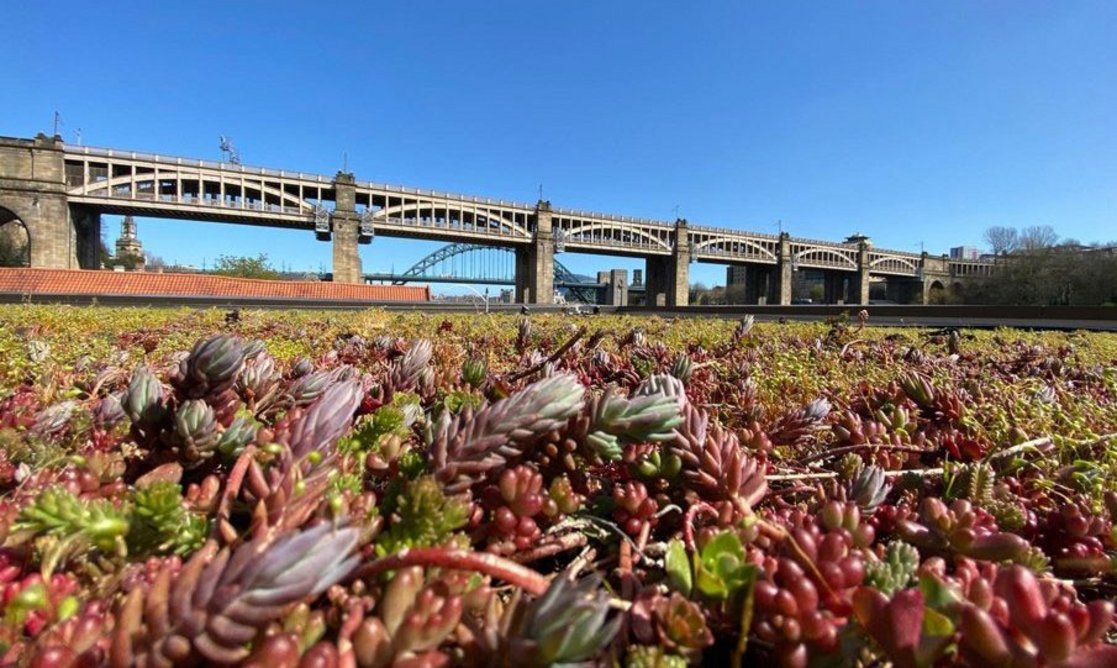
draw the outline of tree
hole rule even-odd
[[[266,253],[262,253],[255,257],[222,255],[217,258],[214,267],[214,274],[235,277],[274,280],[280,280],[281,274],[269,265]]]
[[[1014,251],[1017,247],[1019,241],[1017,229],[1011,227],[997,226],[987,228],[983,238],[990,248],[991,252],[996,255],[1002,255]]]
[[[125,271],[135,271],[138,265],[142,265],[144,261],[141,256],[129,253],[123,253],[112,258],[110,262],[111,266],[119,266],[123,267]]]
[[[150,270],[158,269],[162,269],[166,267],[166,263],[162,257],[156,255],[150,251],[145,251],[144,254],[145,267]]]
[[[29,245],[26,230],[20,222],[15,221],[0,225],[0,267],[20,267],[29,266]]]
[[[1051,226],[1045,225],[1043,226],[1031,226],[1023,229],[1019,234],[1018,249],[1029,252],[1054,247],[1058,241],[1058,235]]]

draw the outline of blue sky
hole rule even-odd
[[[1117,240],[1117,2],[716,2],[479,0],[472,2],[371,2],[11,3],[5,9],[5,53],[0,62],[0,134],[22,136],[50,130],[54,111],[62,113],[64,138],[95,145],[218,159],[217,136],[232,135],[246,164],[331,174],[341,167],[344,152],[357,178],[533,202],[540,184],[554,205],[665,219],[673,219],[675,206],[690,222],[775,233],[779,221],[795,236],[836,239],[860,230],[882,247],[941,252],[954,245],[980,245],[982,230],[991,225],[1051,225],[1065,238]],[[314,241],[312,233],[141,219],[140,234],[147,248],[169,260],[200,265],[220,253],[268,254],[275,263],[301,270],[330,265],[330,245]],[[404,269],[438,245],[381,238],[361,250],[365,270]],[[576,271],[642,266],[637,260],[567,254],[560,259]],[[721,266],[699,265],[691,278],[713,284],[725,279]],[[116,237],[118,216],[107,216],[108,241]]]

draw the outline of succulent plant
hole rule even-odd
[[[543,379],[508,397],[491,404],[484,404],[475,411],[468,408],[455,417],[444,412],[435,428],[434,442],[431,448],[431,460],[436,476],[451,494],[462,491],[505,462],[507,457],[522,452],[522,448],[537,441],[548,432],[559,427],[582,410],[584,387],[572,376],[563,374]]]
[[[553,579],[546,592],[527,606],[513,642],[513,654],[521,665],[542,666],[573,664],[587,661],[600,653],[616,634],[623,619],[621,615],[610,615],[609,596],[601,587],[601,577],[593,575],[575,581],[564,574]]]
[[[358,665],[374,668],[392,665],[407,665],[410,660],[417,665],[444,665],[448,658],[433,651],[457,628],[463,609],[462,597],[450,593],[436,583],[425,587],[423,568],[411,567],[397,572],[388,585],[379,607],[380,618],[368,617],[355,631],[353,643]]]
[[[461,374],[463,382],[475,388],[481,387],[485,380],[488,373],[488,365],[483,359],[475,358],[471,358],[463,362]]]
[[[34,423],[29,430],[36,435],[42,437],[56,436],[67,428],[77,406],[77,402],[70,400],[52,405],[36,413]]]
[[[824,398],[820,398],[811,401],[805,405],[786,414],[773,425],[768,433],[769,438],[775,443],[794,445],[805,443],[817,433],[824,431],[829,428],[824,422],[829,414],[831,407],[829,401]]]
[[[936,497],[924,498],[920,508],[920,522],[909,520],[898,520],[896,527],[901,538],[918,548],[939,551],[953,550],[970,558],[998,561],[1026,562],[1032,557],[1033,549],[1027,541],[1015,534],[998,531],[992,517],[977,511],[968,501],[957,500],[949,507]]]
[[[446,496],[437,482],[432,477],[422,477],[407,484],[396,500],[392,518],[387,531],[382,534],[377,545],[377,552],[382,555],[391,554],[410,547],[433,546],[445,543],[453,532],[466,524],[468,508],[460,499]]]
[[[102,551],[113,552],[123,545],[123,538],[128,532],[129,526],[126,514],[105,500],[89,501],[82,500],[62,488],[52,487],[41,492],[33,503],[23,509],[15,526],[16,530],[26,530],[34,533],[55,536],[65,539],[79,537]]]
[[[302,357],[293,364],[290,371],[290,377],[294,379],[300,378],[314,371],[313,362],[306,357]]]
[[[312,452],[316,452],[324,459],[332,455],[338,440],[350,426],[361,399],[362,389],[357,381],[343,381],[331,385],[306,411],[299,420],[291,426],[288,443],[296,460],[301,460]]]
[[[920,563],[920,556],[918,551],[913,547],[901,541],[892,541],[887,547],[882,559],[865,563],[865,582],[888,596],[903,588],[907,587],[913,580]]]
[[[617,396],[608,388],[603,395],[590,400],[588,410],[591,420],[591,431],[586,440],[599,456],[609,461],[621,458],[621,443],[665,442],[674,438],[673,429],[682,422],[679,412],[679,404],[674,397],[663,394],[640,394],[627,399]]]
[[[159,481],[136,490],[133,495],[133,506],[127,540],[131,554],[175,553],[181,556],[190,554],[202,546],[208,533],[208,524],[204,517],[190,512],[185,508],[181,490],[177,484],[167,481]]]
[[[218,552],[212,542],[185,563],[176,578],[167,568],[159,571],[148,591],[137,587],[128,595],[118,616],[109,661],[114,666],[199,662],[232,663],[246,659],[250,653],[247,644],[256,637],[259,629],[279,617],[290,604],[319,593],[348,574],[357,561],[349,555],[358,542],[359,530],[351,528],[335,529],[324,523],[303,531],[286,533],[272,540],[262,538]]]
[[[251,418],[244,416],[237,416],[232,423],[221,432],[215,447],[224,456],[228,459],[236,457],[256,436],[258,428]]]
[[[891,489],[891,485],[887,481],[883,470],[876,466],[870,465],[861,469],[857,476],[851,483],[849,487],[849,497],[855,501],[864,511],[871,513],[886,499]]]
[[[186,359],[181,364],[178,382],[181,389],[188,398],[201,398],[207,395],[216,395],[232,387],[245,364],[245,345],[238,337],[222,334],[218,334],[197,342]]]
[[[92,412],[92,416],[94,425],[104,429],[110,428],[128,417],[121,402],[121,395],[112,393],[98,399]]]
[[[426,340],[415,340],[405,354],[393,363],[389,372],[388,381],[389,388],[395,392],[409,391],[415,388],[422,374],[430,362],[433,351],[431,343]]]
[[[683,402],[681,412],[684,422],[676,428],[677,436],[670,446],[672,453],[679,457],[683,465],[683,477],[702,497],[712,501],[733,500],[741,511],[749,511],[767,492],[767,486],[763,470],[754,458],[748,455],[740,445],[736,435],[715,424],[711,426],[707,414],[691,405],[684,395],[679,399]]]
[[[684,353],[677,356],[671,368],[670,375],[678,379],[685,384],[689,381],[693,373],[694,365],[689,355]]]
[[[657,646],[641,645],[630,645],[625,652],[625,668],[685,668],[690,664],[686,659],[676,654],[672,654]]]
[[[134,425],[142,427],[158,423],[162,419],[165,410],[163,386],[153,373],[145,366],[140,366],[135,369],[121,401],[124,411]]]
[[[759,328],[730,321],[599,316],[580,325],[546,313],[514,319],[384,312],[256,314],[225,324],[202,312],[89,310],[23,306],[4,313],[9,359],[0,394],[0,665],[200,664],[394,666],[579,664],[676,667],[691,662],[782,665],[1013,665],[1070,668],[1116,664],[1107,584],[1114,572],[1117,442],[1112,436],[1116,384],[1111,339],[1087,333],[943,333],[893,332],[835,318],[824,335],[816,324]],[[614,600],[598,579],[575,580],[591,564],[609,564]],[[27,361],[26,341],[42,342],[40,362]],[[175,340],[199,341],[192,350],[164,351]],[[260,339],[202,333],[210,325]]]
[[[182,404],[174,411],[174,419],[176,443],[181,448],[185,462],[192,463],[212,455],[221,435],[218,431],[214,411],[206,402],[198,399],[191,399]]]
[[[282,377],[276,367],[275,360],[265,351],[260,351],[255,355],[250,357],[249,361],[245,364],[236,382],[236,387],[239,394],[254,412],[258,412],[268,409],[277,398]]]
[[[629,612],[631,628],[636,639],[644,645],[657,645],[664,650],[694,660],[699,658],[703,649],[713,644],[714,640],[701,607],[694,603],[678,592],[663,595],[650,588],[641,592]]]
[[[333,374],[326,370],[319,370],[305,373],[297,376],[287,389],[286,393],[295,406],[307,406],[319,398],[335,381]]]

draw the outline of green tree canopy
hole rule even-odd
[[[281,279],[281,274],[270,265],[266,254],[262,253],[255,257],[223,255],[218,257],[214,266],[214,273],[221,275],[235,277],[274,280]]]

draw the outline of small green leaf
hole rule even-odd
[[[951,636],[954,632],[954,623],[946,616],[929,607],[925,608],[922,626],[922,631],[925,636]]]
[[[928,607],[938,610],[942,609],[952,604],[960,603],[961,599],[957,592],[937,578],[929,575],[924,575],[920,577],[919,586]]]
[[[693,585],[692,569],[683,542],[678,539],[673,539],[668,544],[665,561],[666,570],[671,588],[686,596],[690,595]]]
[[[699,591],[707,596],[724,600],[730,597],[732,593],[744,585],[748,576],[744,550],[737,535],[730,531],[725,531],[713,537],[703,548],[700,556],[695,554],[695,583]]]

